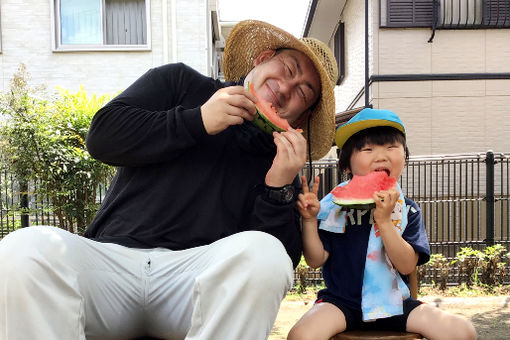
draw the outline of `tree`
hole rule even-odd
[[[57,217],[61,228],[74,232],[80,232],[90,223],[97,209],[96,197],[98,188],[110,179],[113,173],[113,168],[93,159],[86,150],[85,141],[87,132],[94,113],[110,99],[109,95],[95,96],[88,96],[82,86],[76,94],[59,88],[55,98],[48,100],[41,96],[41,90],[28,87],[29,76],[23,63],[14,75],[8,92],[0,98],[0,110],[4,118],[0,134],[2,141],[2,157],[20,183],[37,182],[33,194],[48,197],[51,203],[51,210]]]

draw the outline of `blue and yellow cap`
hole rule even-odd
[[[388,110],[365,108],[358,113],[345,123],[336,129],[335,140],[336,145],[341,149],[349,138],[353,135],[358,132],[372,127],[389,126],[397,129],[405,135],[405,128],[403,123],[397,115],[393,112]]]

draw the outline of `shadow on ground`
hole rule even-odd
[[[510,339],[510,311],[507,306],[506,308],[503,306],[500,308],[492,311],[479,313],[475,314],[470,318],[475,327],[477,331],[479,339],[495,340],[504,339]]]

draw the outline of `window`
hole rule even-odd
[[[388,0],[387,7],[387,27],[431,27],[433,22],[433,18],[434,0]]]
[[[149,0],[55,0],[55,46],[57,50],[76,50],[149,49],[148,24]]]
[[[506,28],[510,27],[510,0],[385,0],[381,0],[381,26],[390,27],[430,27],[447,29],[452,28]]]
[[[336,85],[340,85],[345,75],[345,61],[344,38],[344,22],[339,22],[334,38],[334,54],[338,64],[338,79]]]

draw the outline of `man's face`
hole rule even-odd
[[[252,72],[250,80],[259,96],[270,102],[276,109],[282,118],[285,118],[291,125],[309,108],[314,104],[319,97],[320,93],[320,78],[311,60],[304,53],[291,49],[285,49],[277,52],[273,50],[263,51],[254,61],[255,67]]]

